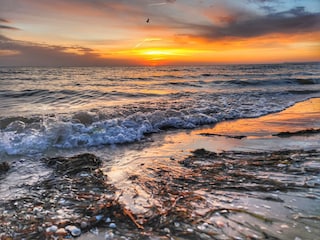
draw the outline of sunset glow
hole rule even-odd
[[[311,61],[320,61],[320,3],[316,0],[299,1],[255,0],[228,1],[216,0],[157,1],[153,0],[121,1],[97,0],[93,1],[75,0],[68,1],[5,0],[0,0],[1,5],[0,14],[0,66],[43,65],[89,66],[120,65],[187,64],[262,63]]]

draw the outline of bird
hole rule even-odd
[[[146,21],[146,23],[149,23],[150,21],[149,17]]]

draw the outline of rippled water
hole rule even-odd
[[[201,125],[214,123],[229,119],[260,116],[272,112],[278,111],[307,98],[320,96],[320,65],[316,63],[303,64],[245,65],[219,66],[157,67],[53,68],[0,68],[0,156],[20,155],[41,153],[51,149],[65,149],[140,141],[147,134],[170,128],[194,128]]]

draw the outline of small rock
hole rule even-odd
[[[82,229],[86,229],[88,227],[88,223],[84,221],[83,220],[80,224],[80,228]]]
[[[216,223],[217,227],[222,228],[225,226],[224,222],[219,220],[218,220],[214,223]]]
[[[46,227],[46,232],[49,233],[55,233],[58,229],[59,228],[55,225],[53,225],[51,226],[47,228]]]
[[[103,219],[103,215],[97,215],[95,218],[97,222],[101,221]]]
[[[110,231],[111,232],[106,232],[105,235],[105,240],[110,240],[114,238],[114,233]]]
[[[42,211],[43,208],[40,206],[35,207],[33,209],[33,213],[36,214],[37,214]]]
[[[111,228],[116,228],[117,227],[115,223],[110,223],[109,226]]]
[[[95,235],[98,236],[99,234],[99,229],[97,227],[95,228],[90,229],[90,232]]]
[[[74,237],[80,236],[81,234],[81,230],[77,227],[73,225],[69,225],[64,228],[69,232],[70,232],[70,234]]]

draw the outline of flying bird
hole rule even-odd
[[[149,17],[146,21],[146,23],[149,23],[150,21]]]

